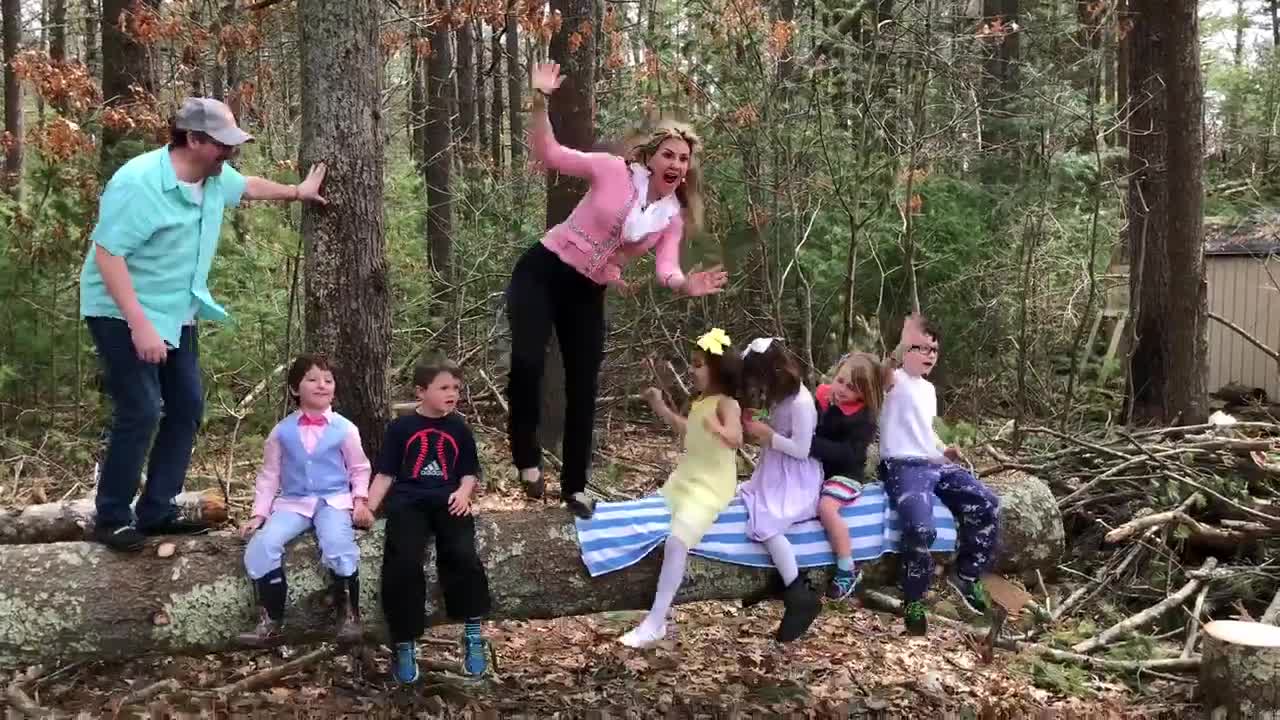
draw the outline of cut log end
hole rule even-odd
[[[1207,716],[1237,718],[1280,717],[1280,628],[1255,622],[1229,621],[1213,621],[1204,626],[1200,687]]]

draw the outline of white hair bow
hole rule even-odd
[[[750,342],[744,351],[744,356],[752,352],[761,353],[767,351],[770,346],[777,338],[769,337],[762,337],[754,339]]]

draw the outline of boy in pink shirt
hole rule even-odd
[[[351,642],[360,638],[358,565],[359,553],[353,526],[370,527],[374,519],[367,505],[371,467],[354,424],[331,409],[335,385],[330,367],[321,355],[303,355],[294,360],[287,377],[288,387],[299,407],[272,429],[264,448],[264,461],[256,482],[253,518],[242,527],[241,535],[251,538],[245,552],[245,568],[253,581],[260,608],[260,621],[254,630],[241,634],[240,641],[256,645],[268,644],[280,636],[288,587],[282,561],[285,545],[314,526],[323,565],[330,570],[340,639]]]

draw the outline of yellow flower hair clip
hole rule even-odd
[[[704,351],[717,356],[723,355],[724,348],[731,345],[731,338],[720,328],[714,328],[701,336],[697,341],[697,346]]]

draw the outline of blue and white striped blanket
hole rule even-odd
[[[593,519],[575,521],[583,559],[592,577],[623,569],[639,561],[666,539],[670,532],[671,514],[662,495],[655,495],[638,500],[598,504]],[[843,508],[840,513],[849,528],[855,561],[867,561],[896,550],[899,539],[896,511],[890,509],[880,484],[868,484],[855,502]],[[746,532],[747,512],[740,498],[736,497],[690,553],[703,557],[750,567],[771,567],[773,563],[763,544],[748,539]],[[796,550],[799,567],[804,568],[834,565],[835,559],[820,522],[816,518],[792,526],[786,534]],[[956,548],[956,530],[951,512],[935,496],[934,512],[937,534],[932,551],[949,552]]]

